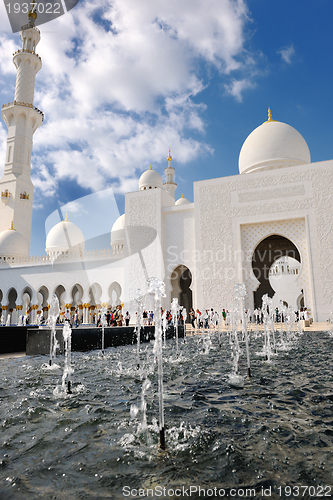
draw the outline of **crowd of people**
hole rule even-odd
[[[103,319],[102,315],[104,314],[104,326],[110,327],[117,326],[129,326],[131,317],[128,311],[123,315],[121,307],[117,307],[113,310],[108,309],[105,313],[101,310],[98,310],[92,314],[91,320],[93,325],[102,326]],[[76,328],[81,324],[82,320],[80,318],[78,308],[73,311],[66,309],[62,319],[61,315],[56,322],[66,322],[75,327]]]
[[[213,308],[200,310],[192,308],[188,313],[180,306],[177,315],[177,320],[178,324],[183,324],[184,319],[191,323],[192,328],[199,329],[205,329],[216,328],[221,322],[226,326],[230,325],[231,321],[231,317],[230,313],[227,309],[223,309],[220,314]],[[98,327],[102,326],[103,321],[102,314],[105,314],[104,321],[104,325],[108,327],[115,326],[129,326],[131,318],[129,311],[123,314],[121,308],[118,307],[113,310],[108,310],[104,313],[100,309],[93,314],[92,323],[97,325]],[[264,311],[259,308],[255,308],[253,312],[250,309],[245,311],[248,323],[261,324],[264,322]],[[63,321],[67,322],[76,328],[80,323],[79,314],[77,308],[74,312],[67,309],[63,317]],[[154,325],[154,311],[145,309],[142,314],[141,323],[145,326]],[[274,311],[274,321],[277,323],[287,321],[287,309],[276,307]],[[309,313],[306,307],[295,311],[296,321],[310,319]],[[167,325],[172,325],[175,321],[171,310],[163,310],[161,307],[161,317],[165,318]]]
[[[195,309],[191,308],[189,315],[190,321],[193,328],[202,329],[214,328],[220,323],[220,319],[225,326],[230,325],[231,321],[231,314],[227,309],[223,309],[219,316],[219,313],[212,308],[203,310]],[[253,312],[250,309],[245,311],[246,318],[249,323],[259,324],[263,324],[264,320],[264,311],[260,308],[255,308]],[[274,321],[277,323],[283,323],[287,321],[288,313],[288,309],[284,307],[279,309],[277,306],[274,312]],[[298,310],[294,311],[296,318],[296,322],[303,320],[309,321],[310,317],[308,309],[305,307]]]

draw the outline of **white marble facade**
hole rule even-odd
[[[83,323],[91,323],[95,310],[101,306],[112,307],[121,304],[135,316],[134,299],[138,293],[145,294],[147,277],[158,277],[167,283],[163,307],[170,307],[171,299],[176,296],[185,307],[223,309],[232,307],[234,284],[244,282],[247,290],[246,307],[252,309],[259,304],[261,291],[268,291],[273,298],[308,308],[315,321],[327,320],[332,307],[333,283],[333,226],[331,189],[333,182],[333,160],[311,163],[310,153],[303,137],[291,126],[273,120],[269,113],[269,119],[254,130],[245,141],[239,157],[239,175],[194,182],[192,203],[182,197],[175,201],[176,186],[170,150],[167,160],[165,184],[160,174],[151,168],[141,175],[137,191],[125,194],[125,212],[112,227],[110,248],[86,253],[77,227],[68,220],[58,223],[46,241],[46,255],[35,258],[20,250],[30,241],[33,188],[29,189],[30,177],[30,152],[26,154],[21,177],[12,174],[20,167],[8,153],[4,176],[1,180],[0,220],[5,224],[0,235],[0,303],[4,322],[9,311],[14,322],[20,314],[27,312],[32,323],[40,311],[47,318],[47,307],[53,293],[57,293],[64,308],[78,308]],[[33,129],[29,120],[23,121],[24,107],[36,114],[36,128],[41,124],[39,111],[24,102],[15,102],[3,107],[3,116],[6,120],[12,110],[8,142],[13,151],[17,150],[14,122],[17,115],[19,127],[28,126],[26,148],[32,144]],[[274,262],[287,255],[297,258],[298,271],[285,297],[281,282],[275,291],[267,277]],[[29,200],[21,197],[24,183],[30,191]],[[24,83],[24,76],[21,69],[17,77]],[[36,59],[33,51],[28,52],[30,59]],[[11,197],[5,196],[5,187],[11,192]],[[38,30],[30,26],[26,31]],[[29,209],[21,209],[28,203]],[[13,223],[10,229],[9,218]]]

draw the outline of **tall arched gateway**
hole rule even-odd
[[[278,234],[274,234],[267,237],[260,242],[256,247],[252,256],[252,270],[254,275],[259,282],[259,285],[253,293],[254,303],[254,307],[261,307],[262,303],[262,296],[266,294],[270,297],[274,297],[276,290],[272,286],[272,275],[274,278],[275,266],[280,272],[282,267],[281,281],[284,275],[289,275],[296,280],[297,276],[289,273],[288,261],[283,258],[289,257],[291,261],[295,261],[301,263],[301,259],[299,251],[293,242],[287,238]],[[302,289],[295,290],[294,305],[296,303]],[[285,301],[282,294],[281,300]]]
[[[190,287],[192,282],[192,275],[188,267],[184,265],[179,265],[172,271],[171,276],[171,302],[173,298],[178,298],[178,301],[181,306],[185,307],[188,313],[192,305],[192,291]]]

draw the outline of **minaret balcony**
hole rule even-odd
[[[23,202],[23,203],[29,201],[29,194],[28,194],[25,192],[24,192],[20,194],[20,200],[24,201]]]
[[[32,104],[16,101],[14,100],[13,102],[5,104],[2,105],[2,109],[5,109],[10,107],[14,105],[15,106],[21,106],[25,107],[30,108],[39,113],[42,117],[42,122],[44,119],[44,113]]]
[[[17,54],[26,53],[31,54],[35,56],[42,62],[42,60],[40,56],[35,52],[31,50],[27,49],[21,49],[17,50],[14,54],[13,52],[13,56],[14,58]]]
[[[12,121],[13,116],[15,117],[19,115],[23,110],[27,110],[25,112],[26,117],[33,120],[33,133],[40,127],[43,122],[44,118],[44,112],[34,106],[35,105],[24,102],[17,101],[13,101],[2,105],[2,119],[5,120],[7,127],[9,127]]]
[[[1,201],[5,204],[7,204],[9,202],[11,195],[11,194],[6,188],[6,190],[1,192]]]

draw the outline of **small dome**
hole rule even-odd
[[[243,145],[239,157],[239,170],[241,174],[253,172],[260,170],[267,170],[276,168],[309,164],[311,161],[310,152],[306,142],[299,132],[287,124],[272,120],[269,113],[269,120],[258,127],[248,136]]]
[[[150,169],[149,169],[142,174],[139,180],[139,190],[151,189],[158,188],[163,188],[163,183],[162,178],[159,173],[154,170],[153,170],[150,165]]]
[[[125,241],[125,214],[123,214],[116,220],[112,227],[111,232],[111,246],[114,247],[123,246]]]
[[[1,232],[0,235],[0,257],[25,257],[29,255],[29,248],[28,243],[24,237],[14,229],[8,229]]]
[[[182,197],[178,199],[175,203],[175,205],[180,206],[178,205],[183,205],[190,204],[190,201],[187,199],[183,197],[183,194]]]
[[[56,254],[73,250],[83,252],[85,244],[84,237],[82,231],[73,223],[69,221],[66,215],[66,220],[58,223],[50,230],[47,236],[46,241],[46,252],[49,254]]]

